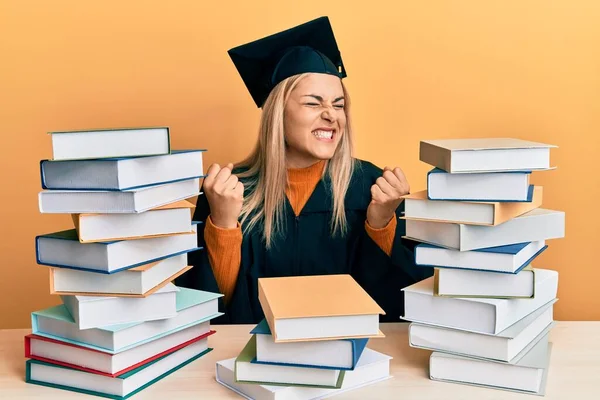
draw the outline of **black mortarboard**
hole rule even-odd
[[[328,17],[321,17],[289,29],[231,49],[228,52],[257,106],[261,107],[271,91],[279,82],[291,76],[307,72],[331,74],[343,78],[347,76]]]

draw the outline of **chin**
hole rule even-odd
[[[311,155],[315,158],[319,160],[328,160],[332,159],[335,153],[336,152],[315,152]]]

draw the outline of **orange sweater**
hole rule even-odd
[[[210,263],[220,292],[224,294],[224,301],[227,303],[233,293],[240,267],[241,257],[242,231],[239,223],[237,228],[229,229],[220,228],[214,225],[209,216],[204,230],[204,237]],[[298,216],[321,178],[325,162],[323,161],[306,168],[294,169],[288,169],[288,178],[289,184],[286,189],[286,193],[295,214]],[[386,227],[379,229],[373,229],[365,220],[365,228],[368,234],[386,254],[390,257],[395,234],[397,220],[393,217]]]

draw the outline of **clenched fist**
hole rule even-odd
[[[241,211],[243,203],[244,186],[232,172],[233,166],[230,162],[228,165],[222,168],[217,164],[212,164],[209,168],[203,183],[203,190],[207,198],[211,211],[210,218],[215,226],[226,229],[236,228]]]
[[[406,178],[401,169],[397,167],[392,170],[385,166],[382,176],[377,179],[375,184],[371,188],[372,199],[367,210],[367,219],[368,223],[372,228],[379,229],[385,227],[394,216],[396,210],[403,200],[402,196],[410,193],[410,187]]]

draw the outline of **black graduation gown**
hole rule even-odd
[[[287,198],[285,206],[286,233],[274,241],[271,249],[267,251],[261,236],[261,227],[257,226],[243,237],[241,253],[241,264],[234,292],[226,308],[220,298],[220,310],[226,314],[212,321],[214,323],[247,323],[256,324],[264,317],[258,298],[258,278],[265,277],[336,274],[351,274],[354,278],[387,313],[379,320],[397,322],[405,309],[402,288],[432,275],[433,269],[415,266],[413,253],[414,243],[400,237],[405,233],[405,220],[398,220],[392,252],[390,257],[368,236],[365,229],[366,211],[371,199],[370,188],[383,171],[369,162],[357,160],[357,166],[348,189],[345,202],[348,230],[345,237],[331,237],[330,224],[333,206],[329,191],[330,183],[329,178],[321,179],[297,218]],[[195,267],[176,280],[176,285],[213,292],[219,292],[205,249],[187,254],[189,263]],[[199,196],[193,220],[205,222],[210,210],[205,196]],[[198,245],[205,248],[203,223],[198,228]],[[399,217],[403,208],[403,202],[396,212]]]

